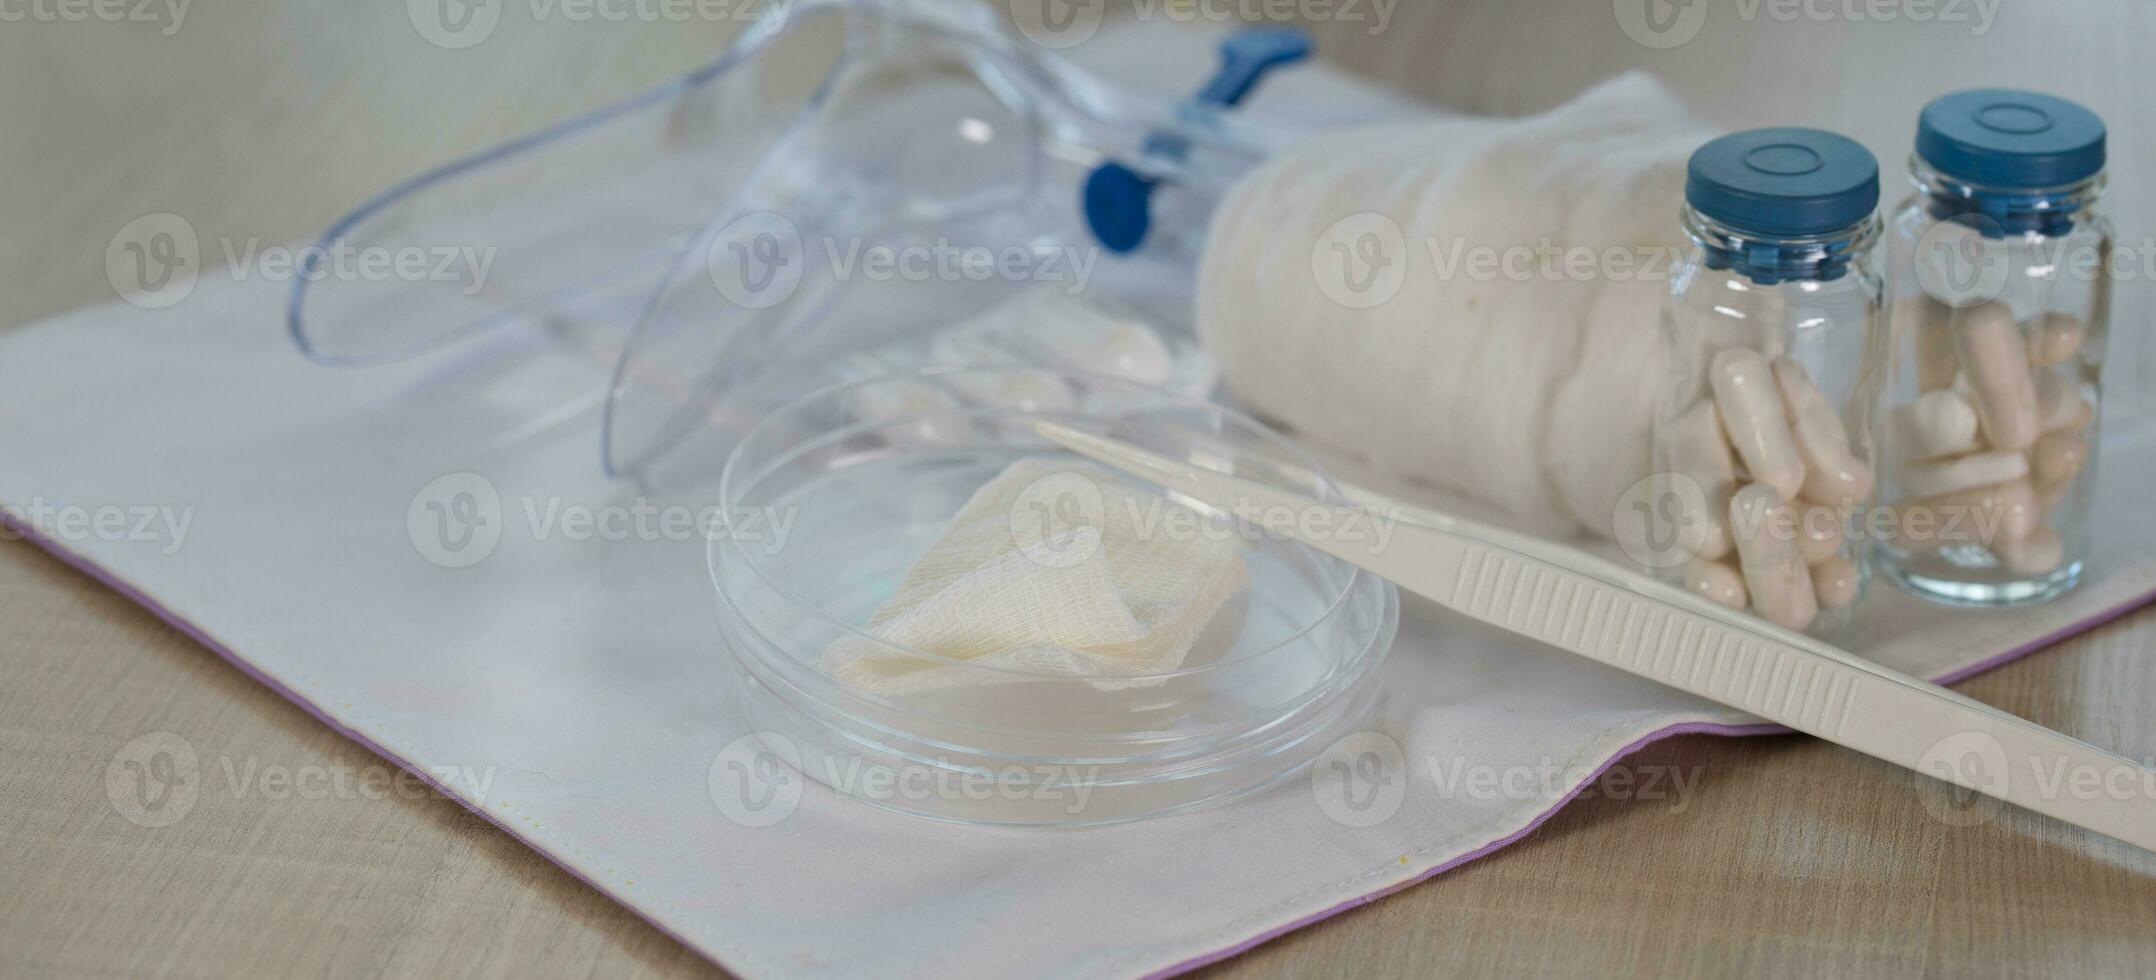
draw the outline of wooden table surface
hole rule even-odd
[[[149,973],[209,976],[488,974],[692,975],[716,968],[450,801],[393,790],[379,798],[312,799],[293,791],[204,792],[184,821],[150,829],[123,820],[104,790],[107,765],[126,742],[149,731],[181,732],[205,758],[259,772],[386,771],[388,766],[111,591],[19,541],[0,551],[0,975]],[[1681,775],[1692,788],[1674,799],[1576,802],[1520,845],[1212,968],[1213,975],[2156,975],[2156,881],[2147,866],[2046,819],[2011,810],[1974,823],[1937,816],[1905,772],[1808,739],[1683,737],[1648,748],[1625,766]],[[398,3],[225,3],[189,9],[183,23],[0,22],[0,325],[112,300],[103,254],[115,231],[140,214],[179,212],[208,240],[283,242],[313,233],[347,203],[403,174],[679,71],[706,58],[736,24],[652,22],[528,25],[512,10],[487,45],[452,51],[424,43]],[[2156,751],[2156,612],[2144,611],[1961,685],[1968,695],[2144,758]],[[2091,706],[2087,690],[2142,691]]]

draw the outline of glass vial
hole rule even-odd
[[[1737,133],[1706,143],[1689,158],[1683,225],[1694,245],[1675,266],[1662,324],[1670,365],[1654,428],[1656,489],[1651,520],[1664,574],[1717,601],[1791,629],[1828,636],[1852,623],[1867,581],[1865,519],[1873,495],[1876,469],[1874,424],[1889,354],[1881,312],[1883,283],[1872,254],[1880,233],[1877,162],[1864,147],[1842,136],[1812,129],[1773,128]]]
[[[1880,561],[1890,578],[1922,596],[1951,602],[1988,605],[2043,600],[2075,586],[2087,552],[2110,289],[2111,225],[2095,208],[2104,180],[2105,128],[2094,114],[2073,102],[2030,92],[1988,89],[1947,94],[1922,109],[1910,170],[1915,192],[1887,223],[1893,301],[1889,313],[1897,357],[1887,396],[1883,481],[1898,530],[1882,544]]]

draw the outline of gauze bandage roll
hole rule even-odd
[[[1618,499],[1649,471],[1652,414],[1665,369],[1658,320],[1670,266],[1684,242],[1678,220],[1686,156],[1711,136],[1653,79],[1635,73],[1611,80],[1548,114],[1521,120],[1444,119],[1329,133],[1285,151],[1241,179],[1216,212],[1200,271],[1197,320],[1201,338],[1237,399],[1299,435],[1395,475],[1470,495],[1505,510],[1524,528],[1548,535],[1609,534]]]
[[[900,695],[952,686],[1021,680],[1029,676],[1081,677],[1103,691],[1159,682],[1134,676],[1178,669],[1221,607],[1249,583],[1235,540],[1225,536],[1165,531],[1182,525],[1164,512],[1182,505],[1135,489],[1101,467],[1051,458],[1018,460],[978,490],[865,625],[873,640],[852,636],[832,644],[822,656],[823,669],[855,689],[879,695]],[[915,656],[912,649],[981,668],[972,670]]]

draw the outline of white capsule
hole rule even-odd
[[[855,420],[872,423],[891,423],[879,428],[878,433],[894,443],[919,446],[949,446],[963,441],[966,421],[958,415],[960,404],[951,393],[916,380],[893,378],[860,385],[847,394],[848,411]]]
[[[1859,581],[1856,567],[1845,558],[1834,557],[1811,567],[1810,573],[1814,592],[1821,608],[1834,609],[1849,606],[1857,598]]]
[[[1684,581],[1688,590],[1733,609],[1742,611],[1749,601],[1741,574],[1726,562],[1696,559],[1685,564]]]
[[[2058,369],[2041,371],[2036,380],[2041,432],[2080,432],[2093,420],[2094,409],[2075,383]]]
[[[2066,485],[2078,476],[2087,463],[2088,445],[2077,433],[2062,431],[2048,433],[2039,438],[2029,453],[2031,475],[2038,490],[2042,491]]]
[[[1965,453],[1978,449],[1979,420],[1975,408],[1960,394],[1950,389],[1942,388],[1926,392],[1913,401],[1896,407],[1890,414],[1893,451],[1905,460],[1925,460]]]
[[[1952,309],[1928,294],[1920,294],[1897,301],[1892,308],[1893,329],[1896,335],[1910,335],[1919,391],[1932,391],[1950,386],[1960,367],[1951,324]]]
[[[1912,497],[1934,497],[2022,478],[2028,474],[2028,462],[2022,453],[1995,451],[1952,458],[1936,462],[1912,464],[1904,468],[1899,482],[1901,493]]]
[[[2032,337],[2031,358],[2036,365],[2046,367],[2061,364],[2079,352],[2085,336],[2085,328],[2079,317],[2067,313],[2047,312],[2038,317],[2032,325],[2030,333]]]
[[[1760,352],[1746,348],[1730,348],[1717,353],[1711,361],[1709,372],[1715,403],[1728,437],[1752,478],[1765,484],[1785,499],[1795,498],[1805,483],[1805,467],[1768,362]]]
[[[1926,509],[1937,539],[1940,544],[1973,543],[1994,548],[2000,543],[2021,541],[2040,527],[2044,508],[2027,479],[2016,479],[2003,483],[1946,494],[1921,501],[1918,506]]]
[[[2036,384],[2022,332],[2004,303],[1993,301],[1956,311],[1955,326],[1958,354],[1968,374],[1985,437],[1994,448],[2018,451],[2027,448],[2041,432]]]
[[[1173,371],[1173,355],[1162,340],[1149,327],[1133,322],[1120,322],[1108,328],[1079,354],[1081,366],[1090,372],[1115,375],[1145,384],[1159,385],[1169,380]]]
[[[1797,508],[1800,553],[1807,564],[1816,565],[1834,557],[1840,552],[1844,536],[1840,516],[1833,508],[1807,503]]]
[[[1771,487],[1763,483],[1751,483],[1736,492],[1731,499],[1731,524],[1737,536],[1737,550],[1743,577],[1756,613],[1776,624],[1792,630],[1805,630],[1816,616],[1818,607],[1809,568],[1802,559],[1795,534],[1788,533],[1797,520],[1789,504]]]
[[[2034,575],[2049,572],[2060,565],[2064,557],[2063,539],[2057,531],[2047,526],[2038,528],[2018,541],[2002,542],[1992,549],[2005,566],[2015,574]]]
[[[1786,357],[1774,359],[1771,369],[1788,418],[1792,421],[1794,440],[1804,464],[1804,480],[1799,492],[1806,500],[1832,505],[1844,505],[1863,500],[1872,491],[1873,469],[1851,452],[1848,437],[1838,413],[1798,362]]]
[[[1665,436],[1669,471],[1694,480],[1701,492],[1704,506],[1701,512],[1682,515],[1698,539],[1694,553],[1699,558],[1717,559],[1728,555],[1733,547],[1727,524],[1727,501],[1735,486],[1735,463],[1713,401],[1702,400],[1673,419]]]
[[[1056,373],[1039,369],[1015,369],[990,373],[959,373],[951,376],[953,383],[981,404],[1028,413],[1069,411],[1075,406],[1076,400],[1069,386]]]

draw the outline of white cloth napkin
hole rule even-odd
[[[1605,765],[1642,743],[1680,731],[1752,731],[1750,718],[1410,602],[1361,749],[1376,749],[1377,769],[1332,768],[1224,808],[1085,832],[992,831],[897,816],[797,779],[779,784],[764,810],[744,807],[727,763],[744,761],[698,538],[578,536],[562,515],[635,501],[600,475],[595,447],[605,359],[538,330],[513,329],[412,363],[333,372],[300,360],[281,331],[285,283],[211,276],[186,301],[161,311],[107,305],[0,335],[0,499],[53,550],[122,589],[342,731],[445,785],[474,810],[722,965],[751,976],[1113,976],[1167,973],[1209,961],[1519,840]],[[2134,490],[2156,484],[2156,441],[2146,429],[2108,439],[2098,511],[2106,517],[2088,582],[2063,601],[2011,612],[1948,612],[1887,591],[1860,651],[1933,678],[1964,675],[2116,614],[2156,593],[2156,527],[2126,514]],[[499,495],[502,533],[484,562],[458,568],[486,539],[453,550],[426,531],[459,491]],[[184,536],[109,534],[60,514],[105,509],[192,515]],[[1532,774],[1492,793],[1455,779],[1463,766]]]

